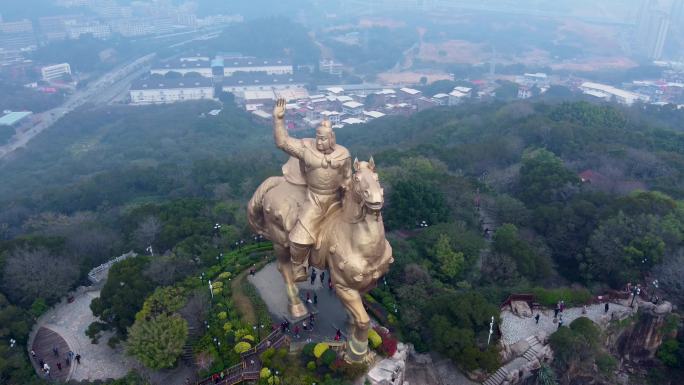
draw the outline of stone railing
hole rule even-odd
[[[116,263],[124,260],[128,258],[137,256],[137,254],[130,250],[129,252],[113,259],[92,269],[88,274],[89,279],[94,285],[106,279],[108,271],[111,266]]]

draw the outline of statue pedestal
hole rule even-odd
[[[291,332],[295,326],[300,326],[300,341],[310,338],[314,341],[328,341],[333,339],[338,328],[346,335],[347,321],[347,312],[335,294],[334,290],[329,290],[327,285],[328,271],[322,285],[320,279],[320,271],[317,270],[317,278],[312,286],[309,280],[297,284],[300,298],[308,311],[306,315],[299,317],[293,317],[290,312],[284,281],[277,268],[277,264],[274,262],[267,265],[253,276],[248,277],[249,282],[255,286],[259,294],[266,304],[274,321],[279,323],[287,319],[291,324]],[[308,322],[309,313],[314,313],[315,319],[313,330],[304,331],[302,325],[304,321]],[[312,302],[316,294],[317,303],[306,303],[307,293]]]

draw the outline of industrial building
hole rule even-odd
[[[131,104],[141,105],[148,104],[161,104],[192,100],[198,100],[213,99],[215,96],[213,84],[210,79],[198,77],[197,78],[165,79],[142,79],[135,81],[131,87],[130,92]]]
[[[71,75],[71,69],[69,63],[63,63],[42,67],[41,70],[42,80],[49,81],[53,80],[58,79],[65,75]]]
[[[0,126],[16,127],[23,123],[26,119],[32,115],[32,112],[28,111],[20,111],[16,112],[10,111],[5,111],[0,118]]]
[[[598,83],[589,82],[585,82],[579,87],[585,94],[610,101],[614,98],[618,103],[630,105],[637,101],[649,102],[649,97],[647,96],[617,88],[612,86]]]

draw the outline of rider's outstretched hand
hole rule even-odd
[[[273,112],[273,117],[279,120],[280,120],[284,119],[285,113],[285,106],[286,102],[284,98],[279,98],[276,102]]]

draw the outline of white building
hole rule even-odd
[[[344,114],[355,116],[361,115],[363,112],[363,104],[355,101],[349,101],[351,102],[347,102],[342,105]]]
[[[448,105],[450,106],[454,106],[459,104],[463,102],[469,95],[468,93],[465,93],[455,89],[450,93],[448,95]]]
[[[224,59],[224,76],[231,76],[237,72],[264,72],[271,75],[293,74],[293,69],[291,61],[284,59],[280,59],[268,60],[252,58],[233,58],[229,59]]]
[[[404,87],[399,90],[403,95],[413,97],[418,97],[421,95],[421,91],[415,89]]]
[[[649,102],[649,97],[644,95],[624,90],[611,86],[603,84],[590,82],[585,82],[579,87],[585,94],[605,99],[609,101],[614,98],[619,103],[630,105],[637,101]]]
[[[178,60],[166,62],[154,67],[150,71],[151,74],[165,75],[170,72],[176,72],[184,75],[191,72],[195,72],[206,78],[212,78],[212,73],[211,62],[207,59],[185,60],[182,58]]]
[[[319,61],[319,68],[320,72],[326,73],[332,75],[338,76],[342,74],[343,70],[342,64],[335,62],[331,60],[324,59]]]
[[[111,29],[109,25],[93,22],[95,23],[75,24],[71,25],[67,25],[67,32],[70,39],[79,39],[81,35],[91,35],[96,38],[101,39],[105,39],[111,37]]]
[[[448,94],[442,93],[438,93],[433,96],[432,99],[436,104],[441,106],[446,105],[448,104],[449,96]]]
[[[42,79],[46,81],[50,81],[61,77],[64,75],[71,75],[71,69],[68,63],[59,64],[42,67],[41,70]]]
[[[141,79],[134,82],[130,90],[131,104],[141,105],[146,104],[159,104],[172,103],[182,101],[212,99],[214,98],[214,89],[211,80],[203,78],[187,78],[185,79]]]
[[[263,72],[253,72],[247,73],[241,72],[223,79],[223,91],[235,93],[236,92],[267,90],[285,90],[305,87],[305,83],[290,74],[270,74]]]

